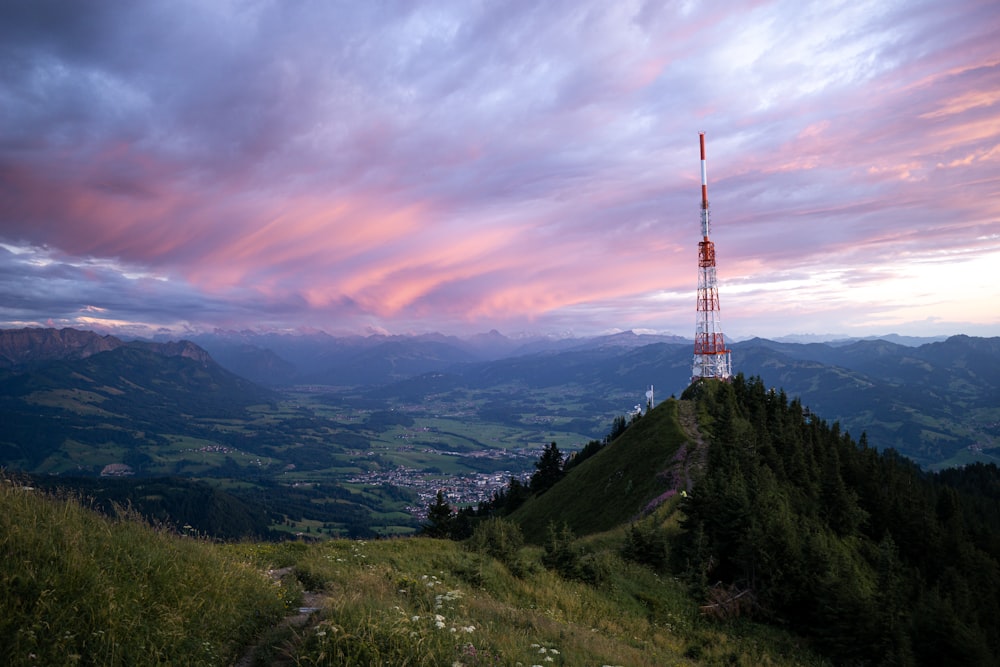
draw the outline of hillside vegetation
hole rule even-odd
[[[691,582],[695,591],[723,615],[749,615],[779,623],[811,638],[817,647],[841,664],[994,665],[1000,663],[1000,509],[1000,472],[995,465],[977,465],[939,475],[926,474],[891,450],[880,453],[868,447],[864,433],[857,443],[835,423],[829,424],[803,411],[800,403],[765,387],[758,377],[749,381],[738,375],[731,383],[697,383],[684,396],[697,403],[702,429],[710,443],[705,474],[683,505],[682,535],[670,545],[675,569]]]
[[[995,621],[1000,613],[1000,469],[983,463],[932,475],[890,450],[881,453],[868,446],[865,433],[857,440],[761,382],[739,375],[731,383],[701,382],[690,387],[680,401],[668,401],[634,422],[619,437],[571,469],[552,488],[514,488],[472,516],[505,516],[521,525],[528,540],[544,545],[543,563],[569,579],[601,583],[601,548],[610,526],[630,524],[618,549],[627,558],[674,574],[684,581],[706,615],[721,619],[752,618],[793,630],[838,664],[905,665],[991,665],[1000,662],[1000,631]],[[679,524],[643,516],[672,497],[666,506],[678,508]]]
[[[261,569],[250,565],[245,559],[208,542],[184,538],[150,527],[126,511],[120,519],[110,519],[91,510],[75,499],[51,497],[6,477],[0,477],[0,665],[225,665],[256,635],[283,615],[302,589],[274,584]]]
[[[591,585],[567,579],[541,565],[542,548],[518,548],[504,561],[490,555],[483,532],[467,544],[423,537],[394,540],[217,544],[157,531],[127,517],[113,521],[99,516],[72,499],[52,498],[5,480],[0,486],[0,661],[7,665],[231,665],[242,659],[241,665],[615,665],[656,666],[685,664],[799,665],[824,664],[787,634],[751,624],[720,628],[702,618],[683,585],[649,568],[623,559],[616,549],[624,530],[609,533],[601,550],[602,582]],[[294,613],[303,587],[320,592],[319,610],[303,628],[276,624],[282,613]],[[279,568],[288,575],[275,582],[266,574]]]
[[[439,500],[432,519],[450,525],[462,541],[421,537],[392,540],[222,544],[168,534],[127,518],[103,519],[71,499],[52,498],[5,480],[0,486],[0,657],[8,664],[77,664],[322,665],[890,665],[997,665],[1000,648],[1000,470],[980,464],[939,474],[928,473],[890,451],[880,453],[813,415],[757,378],[737,377],[731,383],[701,382],[631,423],[609,442],[591,449],[556,476],[540,476],[505,495],[519,501],[487,503],[458,515]],[[294,611],[302,589],[317,593],[316,611],[302,627],[276,624],[279,616]]]
[[[520,526],[528,540],[540,544],[546,536],[550,523],[564,524],[576,534],[581,535],[609,530],[639,517],[685,488],[692,461],[697,458],[694,442],[685,435],[679,419],[680,403],[674,399],[663,403],[635,422],[619,437],[582,463],[574,467],[555,485],[541,494],[531,497],[509,517]]]

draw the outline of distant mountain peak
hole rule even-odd
[[[149,342],[141,341],[125,342],[111,335],[101,335],[91,331],[83,331],[70,328],[59,329],[49,328],[26,328],[10,330],[0,330],[0,368],[13,368],[42,362],[82,360],[99,353],[111,351],[123,347],[139,347],[167,357],[178,356],[194,360],[204,365],[215,362],[207,351],[190,341]]]
[[[98,353],[112,350],[124,344],[120,339],[110,335],[103,336],[90,331],[83,331],[70,328],[59,329],[49,328],[24,328],[26,329],[0,330],[0,367],[11,368],[30,363],[59,360],[83,359]]]

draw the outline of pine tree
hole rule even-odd
[[[447,502],[442,491],[438,490],[435,501],[429,506],[428,517],[428,522],[421,526],[422,533],[430,537],[439,538],[446,538],[450,537],[455,516],[451,507]]]
[[[552,442],[543,452],[539,460],[535,463],[536,471],[532,476],[530,483],[531,490],[536,494],[540,494],[549,489],[563,476],[563,455],[559,450],[555,442]]]

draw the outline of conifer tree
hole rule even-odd
[[[539,460],[535,463],[536,471],[532,476],[530,483],[531,490],[536,494],[540,494],[549,489],[563,476],[563,455],[558,448],[555,442],[552,442],[543,452]]]
[[[436,538],[446,538],[450,537],[455,516],[451,507],[447,502],[442,491],[438,490],[434,503],[429,506],[428,517],[428,523],[421,525],[422,533],[425,535]]]

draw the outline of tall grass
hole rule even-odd
[[[703,620],[680,582],[618,556],[624,527],[578,541],[578,546],[591,552],[600,576],[596,584],[568,581],[542,566],[543,549],[529,546],[502,552],[503,562],[488,554],[483,544],[416,538],[372,542],[339,540],[309,545],[301,543],[221,545],[175,535],[149,527],[132,517],[105,519],[73,499],[46,497],[0,477],[0,665],[230,665],[257,636],[270,637],[272,645],[256,655],[294,665],[493,666],[627,665],[641,667],[672,665],[822,665],[789,635],[752,624],[718,626]],[[303,587],[323,594],[322,610],[307,627],[277,626],[278,621],[298,603],[297,594]],[[267,568],[289,568],[293,576],[280,585],[266,575]],[[646,520],[668,528],[672,520],[666,507]],[[491,536],[516,546],[521,543],[496,529]]]
[[[737,632],[705,622],[681,585],[669,577],[620,559],[613,549],[601,551],[608,577],[598,586],[566,581],[540,565],[541,549],[528,547],[519,552],[516,577],[504,563],[449,541],[413,538],[402,540],[369,542],[333,541],[306,547],[297,556],[295,567],[301,578],[324,590],[329,599],[318,623],[304,630],[288,649],[290,662],[297,665],[410,665],[414,666],[535,665],[607,665],[654,666],[704,664],[762,665],[823,664],[787,636],[746,624]]]
[[[7,665],[227,665],[256,634],[282,616],[290,603],[288,592],[258,569],[207,542],[177,536],[152,528],[124,511],[121,519],[110,519],[96,514],[74,499],[45,496],[0,475],[0,663]]]

